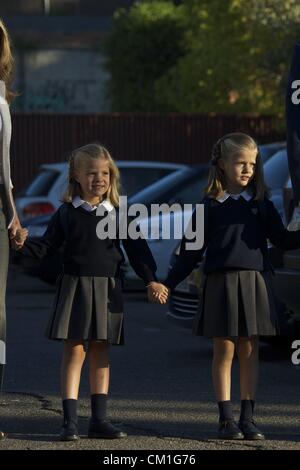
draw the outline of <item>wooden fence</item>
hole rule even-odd
[[[114,158],[122,160],[165,161],[191,164],[205,162],[209,160],[213,143],[225,133],[236,131],[240,131],[248,133],[257,139],[259,143],[264,143],[284,139],[284,131],[282,127],[282,121],[279,117],[265,116],[171,114],[162,115],[156,114],[107,114],[85,115],[26,114],[16,113],[13,117],[13,131],[11,151],[12,178],[16,192],[25,186],[36,173],[40,164],[45,163],[66,161],[69,151],[79,146],[96,141],[103,143],[110,151]]]

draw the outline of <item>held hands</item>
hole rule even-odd
[[[17,251],[23,247],[24,243],[28,236],[28,230],[20,227],[16,231],[14,235],[11,231],[10,235],[11,245],[13,249]]]
[[[164,304],[167,302],[169,293],[169,289],[167,287],[160,283],[156,282],[151,282],[147,287],[148,299],[150,302],[161,303],[159,304]]]

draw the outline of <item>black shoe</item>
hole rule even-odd
[[[5,437],[5,436],[4,432],[0,431],[0,440],[4,439]]]
[[[243,434],[236,423],[232,420],[228,420],[230,421],[224,421],[220,422],[218,433],[218,438],[221,439],[236,440],[240,440],[244,438]]]
[[[241,422],[239,422],[239,426],[244,435],[245,440],[264,440],[265,438],[264,434],[258,428],[253,420],[245,420]]]
[[[75,441],[79,440],[79,436],[77,427],[73,426],[63,425],[62,429],[61,430],[60,435],[59,437],[61,441]]]
[[[127,434],[111,424],[110,422],[106,421],[96,421],[90,420],[88,432],[88,437],[90,438],[115,439],[127,437]]]

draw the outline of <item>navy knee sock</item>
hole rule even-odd
[[[253,417],[254,407],[255,401],[251,400],[241,400],[241,408],[240,421],[251,420]]]
[[[232,404],[230,400],[226,400],[228,401],[222,401],[218,402],[219,412],[219,421],[221,422],[225,421],[229,421],[233,420],[233,417]]]
[[[92,394],[91,397],[91,407],[92,419],[96,421],[102,421],[106,419],[107,398],[107,394]]]
[[[64,422],[64,426],[69,425],[67,426],[72,427],[76,428],[78,424],[77,409],[77,400],[75,399],[66,399],[62,401],[63,406]]]

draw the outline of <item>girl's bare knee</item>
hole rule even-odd
[[[234,356],[235,346],[235,341],[230,338],[214,338],[214,359],[221,360],[222,362],[231,361],[233,361],[232,360]]]
[[[254,336],[250,337],[243,337],[238,339],[237,350],[238,356],[240,357],[249,359],[249,358],[254,356],[254,355],[258,354],[258,344],[259,346],[258,336]]]
[[[80,360],[84,359],[85,355],[84,343],[80,341],[71,340],[67,340],[65,343],[64,348],[64,356],[67,357],[72,360]]]

